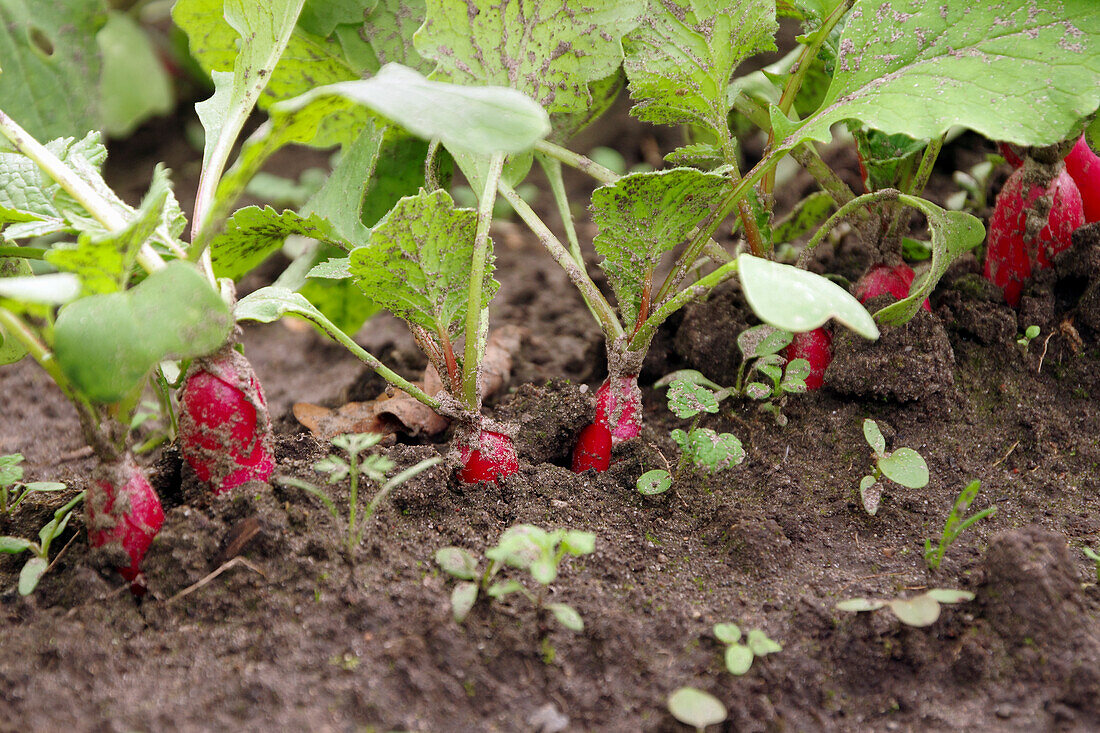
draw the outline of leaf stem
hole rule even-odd
[[[13,246],[0,246],[0,257],[6,257],[39,260],[45,260],[47,249],[29,247]]]
[[[793,149],[791,155],[819,184],[825,192],[829,194],[838,206],[844,205],[854,199],[856,194],[852,190],[824,161],[812,143],[803,143]]]
[[[479,408],[478,380],[482,356],[479,334],[481,324],[482,294],[489,250],[489,233],[498,185],[501,180],[505,155],[498,152],[492,155],[484,188],[479,197],[475,238],[471,269],[465,328],[464,360],[462,367],[462,400],[465,407],[475,413]]]
[[[866,205],[871,205],[878,202],[898,200],[902,195],[897,189],[887,188],[859,196],[841,206],[822,225],[806,244],[798,260],[798,266],[804,269],[812,250],[817,247],[835,226],[844,218],[854,211]]]
[[[501,180],[499,188],[501,194],[542,243],[580,292],[584,300],[602,328],[608,341],[612,341],[625,333],[613,309],[592,281],[583,267],[578,265],[564,246],[531,208],[510,186]]]
[[[535,145],[535,150],[587,174],[604,185],[612,185],[621,177],[613,171],[599,164],[587,157],[545,140],[540,140]]]
[[[738,260],[731,260],[700,279],[692,285],[680,291],[660,305],[630,339],[627,346],[628,351],[636,351],[647,348],[660,325],[672,314],[689,302],[706,294],[717,285],[736,274],[738,270]]]

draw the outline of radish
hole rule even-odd
[[[637,381],[637,374],[620,377],[608,377],[596,392],[596,423],[603,425],[611,432],[613,445],[634,437],[640,433],[642,416],[641,393]]]
[[[793,334],[791,342],[785,349],[783,353],[788,362],[798,358],[806,359],[810,364],[810,372],[805,381],[808,390],[817,390],[823,386],[825,371],[833,359],[832,344],[832,333],[824,327],[820,327],[811,331]]]
[[[495,481],[511,475],[518,470],[518,459],[511,437],[502,433],[482,429],[478,432],[476,445],[472,442],[462,442],[459,447],[459,453],[463,466],[458,475],[461,481],[468,483]]]
[[[590,469],[600,472],[606,471],[609,467],[613,440],[612,433],[604,423],[593,423],[584,428],[581,432],[577,441],[572,460],[572,470],[578,473]]]
[[[273,441],[271,423],[260,384],[247,360],[229,344],[212,355],[195,360],[188,371],[180,399],[181,408],[179,431],[182,456],[200,480],[210,484],[215,494],[224,494],[249,481],[268,481],[275,467],[272,445]]]
[[[144,583],[140,576],[140,564],[153,539],[163,524],[164,514],[158,497],[132,456],[128,453],[113,462],[101,462],[96,469],[86,497],[88,535],[90,547],[97,548],[118,544],[129,563],[117,568],[124,579],[131,582],[131,590],[137,595],[144,594]]]
[[[998,195],[990,223],[984,273],[984,277],[1003,289],[1006,302],[1014,307],[1018,304],[1024,283],[1035,269],[1048,267],[1053,256],[1069,247],[1073,231],[1085,223],[1081,195],[1073,180],[1062,165],[1055,176],[1043,175],[1045,169],[1036,163],[1015,170]]]
[[[1084,214],[1086,223],[1100,222],[1100,158],[1089,147],[1083,134],[1065,159],[1066,170],[1077,186],[1082,200]]]
[[[888,292],[898,300],[908,297],[915,274],[911,267],[904,263],[891,266],[883,263],[879,263],[871,267],[857,283],[855,287],[855,296],[862,303]],[[929,302],[926,298],[922,306],[926,311],[931,311]]]

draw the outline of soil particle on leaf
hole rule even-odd
[[[867,340],[846,329],[841,329],[834,340],[834,357],[826,372],[825,386],[840,394],[858,397],[884,399],[905,403],[950,394],[954,384],[954,353],[944,327],[937,317],[920,308],[915,316],[903,326],[881,326],[881,337],[876,341]],[[872,313],[893,302],[893,296],[883,295],[870,300],[865,304]]]

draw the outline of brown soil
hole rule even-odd
[[[686,472],[668,494],[645,499],[633,488],[639,474],[677,456],[668,430],[680,426],[646,382],[646,426],[640,439],[623,444],[607,473],[576,475],[566,469],[570,438],[591,419],[590,393],[603,376],[601,339],[564,275],[508,226],[497,230],[501,290],[494,316],[529,329],[508,391],[488,411],[522,424],[520,472],[499,484],[460,485],[439,465],[400,488],[381,507],[354,558],[343,553],[341,527],[304,491],[251,483],[230,498],[184,502],[176,457],[164,450],[153,474],[168,516],[145,561],[149,592],[140,602],[88,552],[80,521],[54,547],[66,548],[33,597],[14,592],[20,559],[0,557],[0,730],[190,730],[657,731],[682,729],[665,709],[667,695],[683,684],[715,693],[731,710],[725,730],[1085,730],[1100,727],[1100,599],[1095,570],[1079,548],[1096,547],[1100,525],[1100,366],[1097,270],[1095,237],[1083,232],[1076,249],[1025,297],[1019,318],[976,278],[974,261],[956,266],[926,312],[873,346],[840,336],[829,388],[785,402],[785,428],[750,402],[728,403],[701,424],[740,436],[748,453],[742,466],[712,477]],[[585,631],[567,632],[518,596],[476,606],[463,626],[452,622],[448,600],[452,582],[432,561],[437,548],[458,544],[480,556],[507,527],[520,522],[588,530],[599,537],[595,554],[567,561],[550,594],[580,611]],[[378,386],[346,352],[309,331],[276,325],[246,330],[244,341],[279,429],[279,473],[321,480],[309,469],[327,448],[299,430],[289,412],[291,403],[368,399]],[[83,489],[90,473],[74,413],[33,362],[0,369],[0,453],[23,452],[29,480],[62,480]],[[728,380],[733,337],[751,318],[733,287],[690,309],[657,339],[650,378],[670,367],[691,366]],[[877,420],[891,447],[910,446],[927,458],[932,482],[919,491],[888,484],[877,517],[863,512],[856,487],[872,463],[860,426],[866,416]],[[846,598],[909,596],[935,586],[975,591],[975,601],[952,606],[929,628],[905,627],[887,611],[853,615],[833,608]],[[1000,511],[959,538],[935,573],[922,560],[924,538],[937,538],[957,493],[974,477],[983,481],[974,511],[995,503]],[[712,626],[719,621],[761,629],[784,646],[738,678],[726,672]],[[359,334],[359,341],[413,376],[422,364],[400,323],[381,317]],[[0,534],[32,535],[63,497],[30,502],[10,521],[0,520]],[[444,444],[397,444],[384,450],[402,467],[446,449]],[[1025,354],[1015,343],[1016,334],[1032,322],[1044,329]],[[184,596],[177,595],[236,557],[244,558]]]

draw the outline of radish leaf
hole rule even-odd
[[[702,124],[718,132],[720,139],[729,139],[727,116],[731,105],[726,91],[733,73],[742,61],[756,52],[775,49],[773,37],[778,28],[775,18],[775,3],[767,0],[693,0],[682,5],[669,0],[649,0],[648,7],[639,26],[624,39],[625,58],[624,65],[630,84],[630,93],[636,104],[631,113],[646,121],[665,124],[686,122]]]
[[[928,484],[929,476],[927,465],[922,456],[912,449],[903,447],[878,460],[877,465],[884,475],[891,480],[909,488],[922,488]]]
[[[350,248],[334,231],[331,224],[317,215],[304,217],[289,209],[280,213],[269,207],[250,206],[238,210],[227,223],[225,230],[211,239],[211,252],[215,274],[219,277],[238,278],[259,264],[283,244],[287,236],[295,234],[312,238],[325,243]]]
[[[605,258],[599,265],[607,274],[616,297],[624,323],[635,324],[641,305],[643,288],[664,254],[684,242],[711,212],[715,203],[731,185],[727,178],[688,168],[677,168],[660,172],[634,174],[620,178],[614,185],[597,188],[592,194],[592,217],[600,229],[593,242],[596,251]]]

